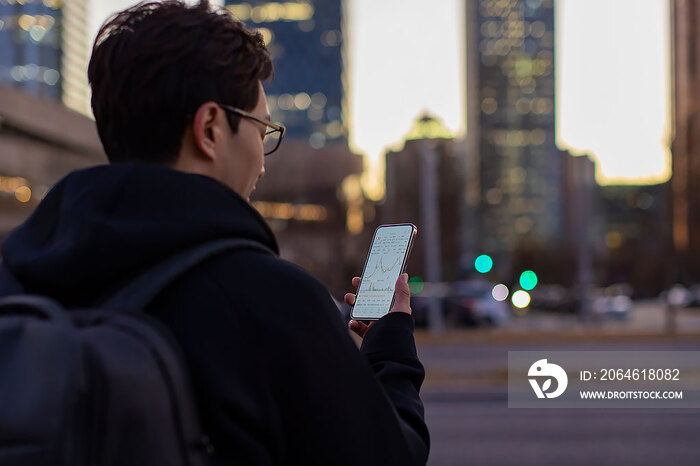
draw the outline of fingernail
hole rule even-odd
[[[407,283],[408,281],[408,275],[407,273],[403,273],[401,276],[401,279],[402,283]]]

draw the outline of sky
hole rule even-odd
[[[670,176],[671,108],[670,103],[670,13],[668,0],[557,0],[556,38],[557,94],[557,143],[562,149],[570,148],[575,153],[592,152],[599,163],[597,177],[602,183],[621,182],[650,183],[666,181]]]
[[[653,183],[665,181],[670,177],[670,111],[669,0],[556,0],[557,145],[577,155],[591,154],[597,162],[597,178],[600,183]],[[464,9],[462,0],[346,0],[347,110],[351,149],[366,156],[368,171],[382,173],[381,156],[387,148],[399,148],[418,117],[427,111],[441,119],[444,125],[457,137],[465,136],[465,42],[462,28]],[[133,4],[134,0],[91,0],[92,40],[102,21],[112,12]]]

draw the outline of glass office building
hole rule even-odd
[[[478,246],[482,252],[508,258],[520,242],[527,238],[542,242],[559,241],[562,233],[561,160],[555,145],[555,94],[554,9],[553,0],[468,0],[467,29],[468,130],[474,139],[469,154],[474,160],[471,165],[477,173],[472,188],[479,222]]]
[[[328,142],[346,139],[346,128],[343,118],[343,61],[342,50],[343,40],[342,27],[343,17],[341,0],[284,2],[250,1],[244,3],[226,1],[226,7],[235,17],[261,32],[272,55],[275,67],[275,78],[265,85],[273,120],[282,122],[288,128],[286,137],[305,140],[313,147],[320,148]]]
[[[26,0],[22,2],[11,0],[0,0],[0,82],[21,88],[29,93],[60,101],[62,93],[61,66],[62,55],[61,50],[61,27],[62,17],[60,0]]]

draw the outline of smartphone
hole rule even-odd
[[[351,312],[351,317],[356,320],[377,320],[389,312],[394,302],[394,288],[399,275],[403,273],[417,232],[416,226],[409,223],[381,225],[375,230],[369,252],[364,267],[357,293],[355,303]]]

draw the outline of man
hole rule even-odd
[[[229,15],[212,11],[206,1],[191,6],[173,1],[138,5],[124,11],[103,26],[96,40],[88,71],[97,129],[111,164],[77,171],[58,182],[27,221],[9,235],[2,248],[4,266],[29,292],[49,295],[68,307],[91,306],[146,268],[194,245],[222,238],[243,238],[255,241],[278,253],[275,236],[248,201],[264,171],[264,153],[274,150],[279,142],[268,135],[283,129],[271,123],[262,82],[272,76],[272,64],[262,39]],[[351,321],[351,329],[364,338],[360,352],[352,341],[326,288],[306,271],[274,255],[255,250],[232,250],[202,263],[173,282],[146,311],[165,321],[183,350],[192,378],[203,425],[213,444],[215,464],[402,465],[426,463],[429,441],[418,392],[425,373],[416,355],[406,274],[399,279],[393,311],[370,327]],[[355,295],[347,294],[346,301],[352,305]]]

